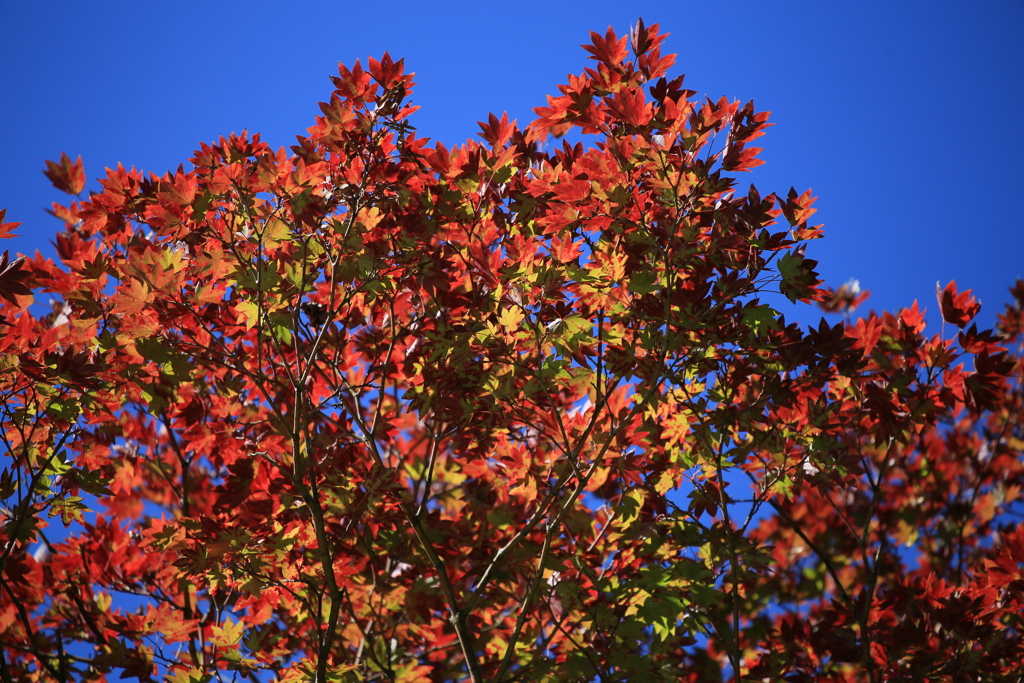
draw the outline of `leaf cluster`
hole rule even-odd
[[[0,259],[0,436],[6,452],[0,477],[0,681],[89,680],[458,681],[1018,680],[1024,652],[1024,530],[1020,527],[1024,283],[992,332],[971,324],[981,306],[953,283],[939,292],[939,310],[959,333],[927,337],[920,308],[803,329],[772,308],[773,296],[847,312],[867,295],[823,287],[806,244],[820,237],[810,191],[763,195],[729,175],[754,168],[769,116],[748,103],[696,99],[659,50],[665,35],[639,21],[628,37],[594,33],[585,49],[596,63],[562,85],[527,127],[491,114],[476,140],[451,148],[420,136],[412,123],[414,77],[388,55],[340,69],[314,123],[287,151],[245,133],[200,146],[189,165],[160,176],[118,166],[86,197],[82,159],[46,163],[55,187],[78,197],[52,210],[66,225],[54,240],[56,255]]]

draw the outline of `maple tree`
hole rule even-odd
[[[921,308],[802,328],[772,309],[772,298],[843,312],[865,300],[858,288],[825,289],[804,249],[823,232],[811,224],[812,193],[741,194],[733,174],[753,169],[769,117],[749,103],[696,99],[659,50],[665,35],[640,21],[626,37],[594,33],[585,48],[597,64],[562,85],[527,128],[490,114],[477,141],[450,149],[421,137],[410,122],[412,78],[391,56],[340,69],[321,116],[289,152],[242,133],[201,147],[185,168],[158,177],[118,166],[87,197],[82,159],[46,163],[51,182],[77,199],[52,211],[67,225],[54,241],[59,263],[42,255],[0,260],[0,436],[4,444],[0,570],[0,680],[65,680],[500,681],[1020,681],[1024,656],[1024,529],[1021,525],[1024,281],[993,331],[977,329],[979,303],[952,283],[938,291],[943,331],[927,337]],[[580,138],[545,151],[545,141],[568,134]],[[0,214],[0,237],[16,228]]]

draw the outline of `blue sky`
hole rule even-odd
[[[523,0],[512,3],[292,1],[69,2],[57,0],[46,3],[0,2],[0,24],[7,30],[0,46],[0,123],[0,206],[8,209],[7,220],[22,221],[21,236],[0,246],[16,251],[54,253],[48,241],[61,225],[43,209],[65,198],[43,176],[44,159],[82,155],[90,182],[120,162],[160,174],[186,161],[198,144],[241,129],[259,133],[274,146],[288,145],[312,123],[338,65],[389,52],[417,73],[414,102],[424,107],[411,119],[420,134],[452,145],[477,134],[477,121],[504,110],[525,125],[568,73],[578,73],[591,62],[579,45],[611,24],[622,34],[638,14],[671,33],[664,50],[680,55],[673,73],[687,73],[687,86],[715,98],[751,99],[777,123],[762,140],[766,164],[748,176],[763,192],[813,188],[827,236],[808,249],[833,287],[853,277],[874,293],[868,307],[891,310],[919,299],[937,323],[934,289],[937,280],[973,288],[985,305],[979,318],[988,324],[1007,298],[1007,287],[1024,274],[1024,214],[1013,208],[1024,195],[1024,77],[1024,2],[1017,0],[828,3],[820,2],[566,2]],[[805,309],[799,318],[815,323],[819,313]]]

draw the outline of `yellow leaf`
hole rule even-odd
[[[169,671],[165,680],[169,683],[202,683],[210,679],[201,670],[193,667],[187,668],[179,668]]]
[[[359,210],[357,217],[358,222],[362,224],[367,230],[372,230],[380,221],[382,217],[378,207],[365,207]]]
[[[257,323],[259,316],[259,309],[256,303],[251,301],[243,301],[236,305],[236,310],[238,314],[238,320],[245,323],[247,329],[252,329]]]
[[[503,309],[499,318],[499,323],[506,332],[514,333],[520,329],[521,323],[525,316],[520,308],[516,307],[508,307]]]
[[[526,476],[519,484],[509,489],[509,494],[519,497],[523,499],[523,504],[527,504],[537,498],[537,487],[532,477]]]
[[[655,484],[655,489],[659,494],[663,495],[676,486],[676,480],[673,471],[669,470],[660,474]]]
[[[240,622],[236,623],[227,617],[222,626],[213,626],[211,640],[215,645],[223,647],[233,646],[239,643],[244,633],[244,627]]]

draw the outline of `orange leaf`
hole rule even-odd
[[[22,224],[19,222],[4,222],[6,211],[6,209],[0,209],[0,238],[6,238],[17,237],[18,235],[13,234],[12,231]]]
[[[133,280],[128,284],[117,287],[117,291],[110,299],[114,306],[112,312],[116,314],[127,315],[133,315],[143,310],[152,298],[150,290],[146,283],[138,280]]]
[[[625,61],[627,57],[627,37],[617,38],[616,34],[611,26],[609,26],[604,37],[595,32],[591,32],[592,45],[583,45],[582,47],[594,56],[590,57],[609,66],[614,67]]]
[[[44,173],[56,188],[69,194],[76,195],[81,193],[84,189],[86,177],[80,155],[73,163],[66,153],[62,152],[60,162],[46,161],[47,168]]]

